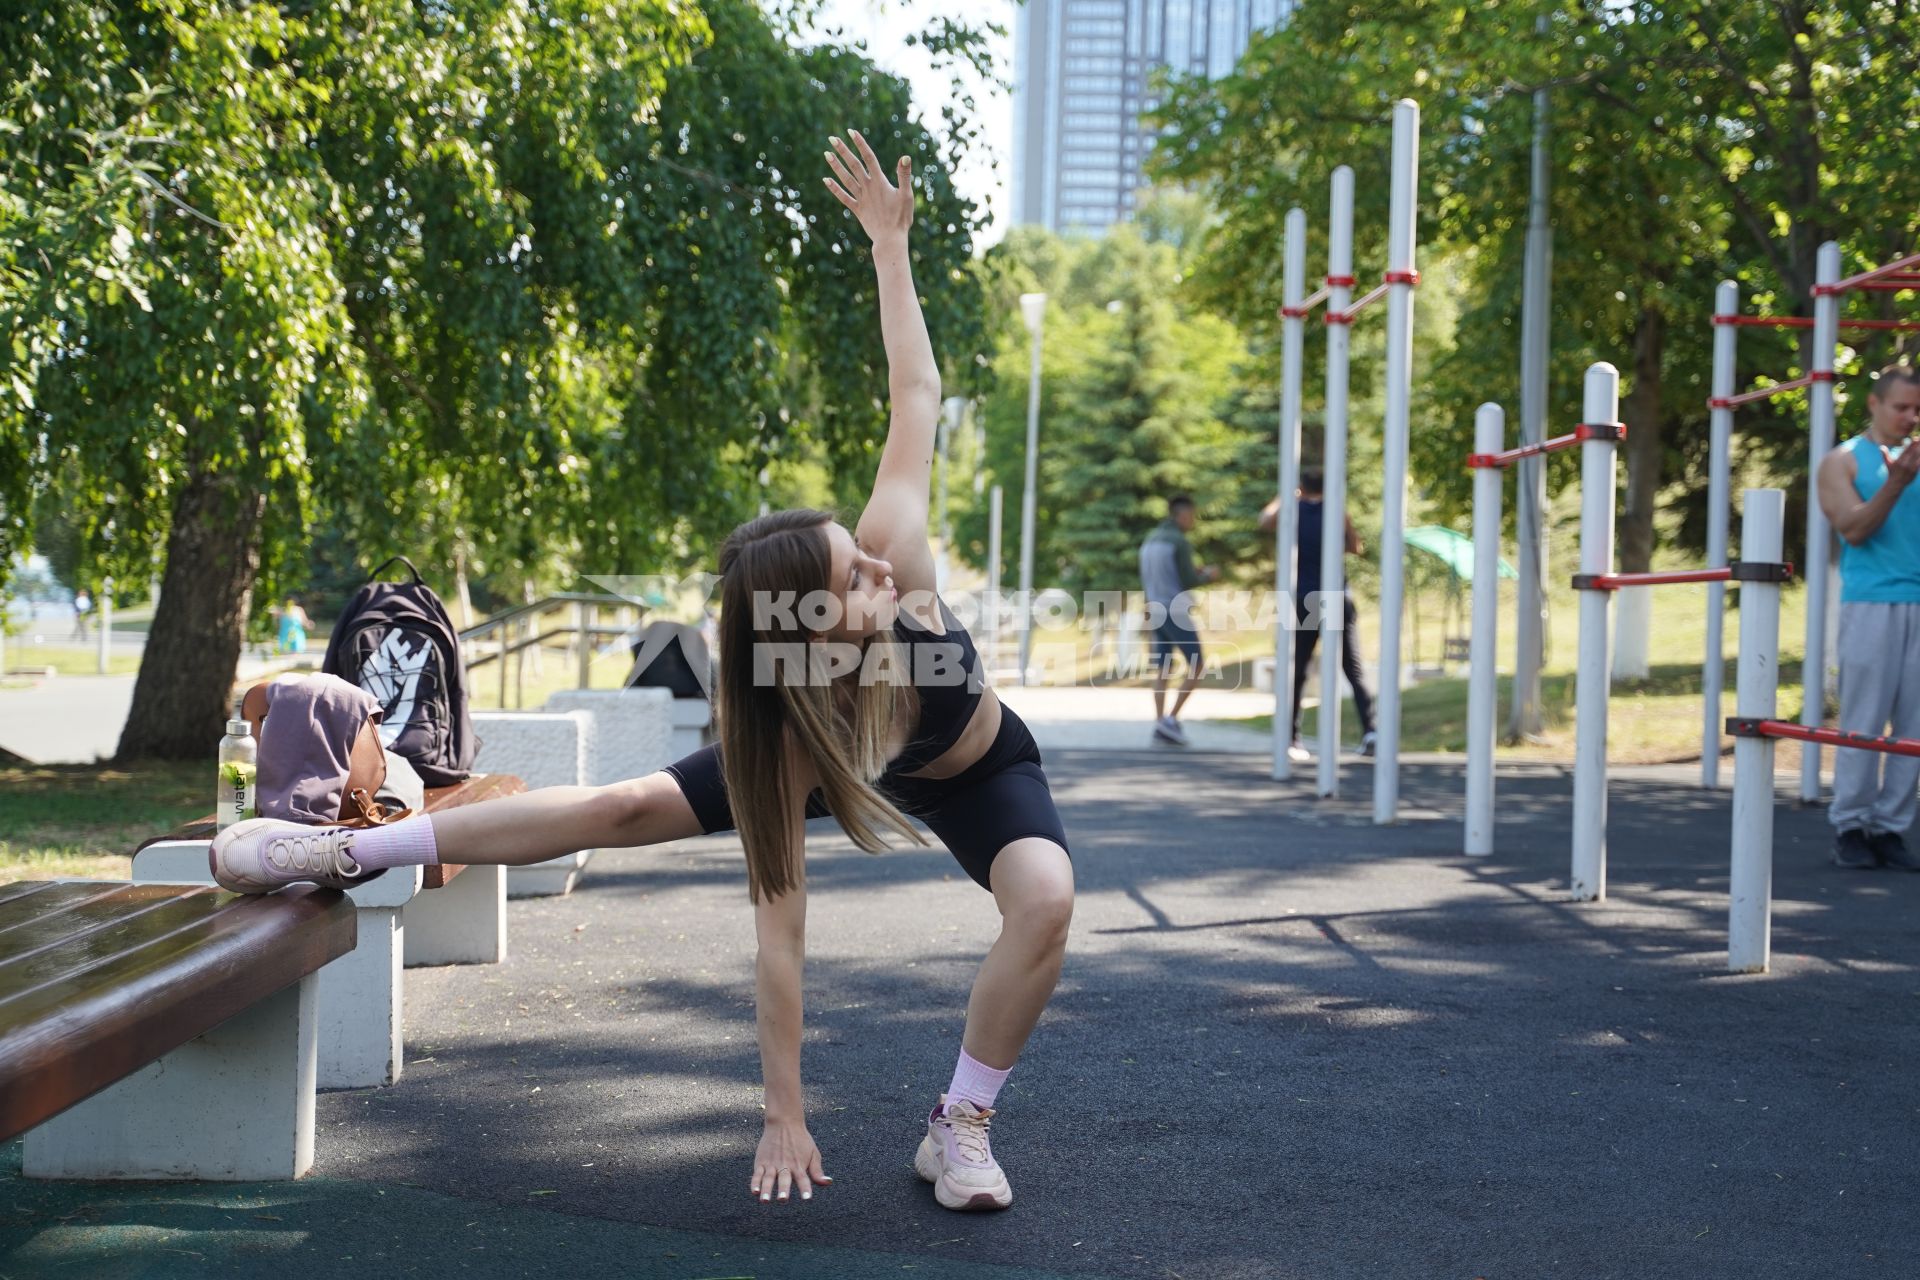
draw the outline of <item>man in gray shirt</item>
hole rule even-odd
[[[1191,590],[1219,577],[1216,567],[1194,565],[1192,548],[1186,536],[1196,522],[1196,506],[1190,495],[1178,494],[1168,500],[1168,515],[1144,540],[1139,551],[1139,572],[1148,607],[1148,626],[1153,639],[1155,740],[1187,746],[1188,740],[1178,721],[1178,715],[1205,672],[1198,630],[1191,617]],[[1177,652],[1185,658],[1186,676],[1169,713],[1165,708],[1172,656]]]

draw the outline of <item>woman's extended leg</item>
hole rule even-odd
[[[243,893],[267,893],[288,884],[307,882],[338,888],[349,888],[367,874],[388,867],[437,863],[526,865],[585,849],[645,845],[702,834],[702,827],[675,777],[664,771],[602,787],[560,786],[480,803],[365,830],[311,826],[271,819],[252,819],[231,826],[215,838],[209,855],[214,877],[224,888]]]
[[[585,849],[633,847],[702,835],[701,825],[673,777],[661,770],[643,777],[601,787],[557,786],[428,815],[440,863],[528,865]]]

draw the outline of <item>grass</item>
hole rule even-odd
[[[1705,590],[1678,586],[1654,592],[1647,679],[1613,682],[1608,711],[1609,759],[1619,763],[1669,763],[1699,759],[1703,718],[1702,669],[1706,633]],[[1568,761],[1573,755],[1577,603],[1571,590],[1561,590],[1550,599],[1549,655],[1541,691],[1543,733],[1537,740],[1501,746],[1502,758]],[[1404,751],[1464,752],[1468,681],[1462,673],[1409,685],[1402,690],[1401,746]],[[1796,715],[1801,702],[1801,660],[1803,656],[1804,594],[1797,586],[1782,592],[1779,709],[1783,715]],[[1730,609],[1722,632],[1728,664],[1721,715],[1732,713],[1739,615]],[[1363,603],[1361,648],[1370,657],[1378,651],[1377,616]],[[1511,667],[1513,627],[1511,599],[1505,599],[1501,617],[1502,662]],[[1348,694],[1343,690],[1343,741],[1356,741],[1360,730]],[[1511,696],[1511,675],[1500,676],[1496,722],[1503,730]],[[1798,768],[1798,744],[1782,741],[1776,749],[1777,768]],[[1317,710],[1309,708],[1303,716],[1303,736],[1310,739],[1317,730]],[[1270,714],[1231,721],[1265,731],[1271,728]]]
[[[0,883],[62,877],[124,879],[130,874],[130,853],[138,843],[205,815],[212,806],[215,787],[213,762],[145,762],[128,766],[0,764],[0,792],[7,800],[0,808]]]
[[[8,669],[50,667],[63,676],[99,675],[97,650],[91,647],[84,649],[26,645],[11,641],[6,645],[5,658]],[[110,653],[108,674],[121,675],[138,673],[141,658],[137,653]]]

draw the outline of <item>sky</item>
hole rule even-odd
[[[1014,0],[976,0],[962,5],[950,0],[921,0],[911,5],[895,0],[827,0],[817,27],[823,31],[839,26],[847,43],[863,42],[876,65],[908,80],[923,120],[937,132],[941,126],[940,106],[953,99],[950,71],[935,70],[925,51],[907,46],[904,40],[934,15],[949,13],[976,23],[990,21],[1005,27],[1008,34],[991,42],[1000,78],[1012,79],[1013,30],[1018,7]],[[1013,137],[1011,93],[967,73],[983,131],[982,145],[977,145],[967,166],[955,177],[959,191],[992,211],[995,220],[979,237],[980,248],[996,242],[1005,234],[1010,208],[1009,189]]]

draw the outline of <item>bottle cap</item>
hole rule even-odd
[[[228,720],[226,730],[229,735],[240,736],[251,736],[251,727],[250,722],[242,718]]]

